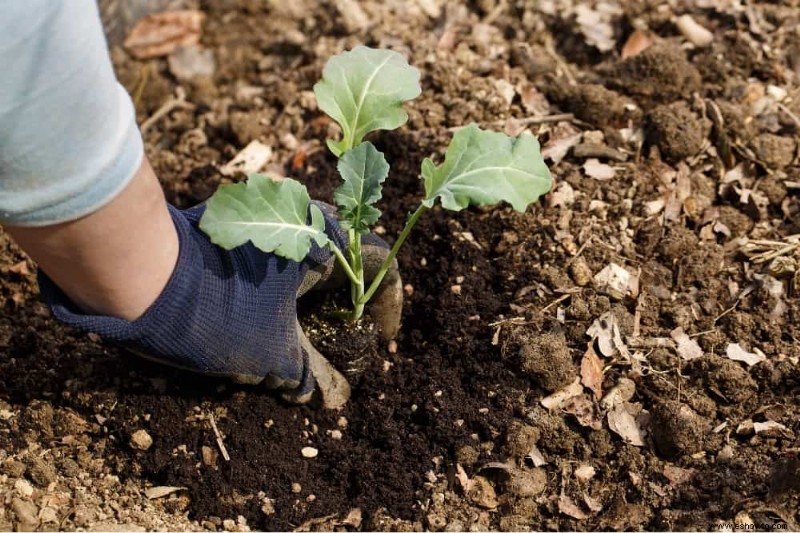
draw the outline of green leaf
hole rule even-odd
[[[376,223],[382,212],[373,206],[381,197],[381,187],[388,174],[389,166],[384,157],[370,142],[364,142],[357,147],[344,153],[340,159],[337,167],[343,181],[334,194],[335,201],[339,207],[340,223],[344,229],[353,229],[362,234],[368,232],[370,226]]]
[[[416,97],[422,92],[419,84],[420,74],[418,70],[410,66],[402,55],[394,51],[373,49],[362,46],[330,58],[323,70],[323,78],[313,87],[319,107],[341,126],[344,137],[339,141],[328,140],[328,146],[337,157],[361,143],[365,134],[380,129],[394,129],[404,124],[408,117],[401,104]]]
[[[247,182],[221,186],[209,200],[199,226],[210,238],[213,243],[230,250],[249,241],[264,252],[273,252],[280,256],[297,261],[303,260],[309,252],[312,239],[320,246],[326,245],[329,239],[324,232],[325,220],[319,208],[310,204],[311,223],[307,224],[310,200],[306,187],[296,181],[289,179],[278,181],[263,175],[251,174]]]
[[[552,183],[550,173],[541,155],[538,141],[530,133],[513,138],[501,133],[481,130],[477,125],[473,124],[457,131],[446,151],[444,163],[437,168],[429,158],[422,162],[422,173],[426,194],[423,205],[431,208],[439,197],[443,207],[457,212],[469,205],[490,205],[503,201],[509,202],[517,211],[524,211],[528,205],[550,190]]]

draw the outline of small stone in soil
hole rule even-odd
[[[343,416],[342,416],[338,418],[337,422],[337,426],[342,429],[343,429],[347,428],[348,424],[348,419]]]
[[[338,430],[331,430],[330,432],[330,436],[332,440],[341,440],[343,435],[341,431],[337,429]]]
[[[138,450],[145,451],[149,449],[153,445],[153,440],[151,436],[145,430],[141,429],[136,431],[131,435],[130,442],[131,447]]]
[[[317,457],[318,453],[318,449],[311,447],[306,447],[302,448],[301,453],[305,458],[312,458]]]
[[[298,483],[292,483],[291,487],[291,491],[296,494],[300,493],[302,490],[302,486]]]

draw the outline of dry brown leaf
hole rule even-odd
[[[541,452],[536,445],[533,445],[526,458],[530,458],[530,459],[535,467],[540,467],[546,465],[548,463]]]
[[[653,44],[653,42],[642,30],[635,30],[629,37],[622,48],[621,57],[623,60],[637,55],[641,53]]]
[[[745,362],[748,366],[752,366],[758,363],[766,360],[765,354],[759,350],[756,349],[757,353],[748,352],[742,348],[740,344],[736,343],[730,343],[726,349],[726,356],[732,360]]]
[[[558,507],[560,512],[573,518],[581,520],[585,519],[589,517],[570,497],[563,493],[559,496]]]
[[[607,418],[610,430],[622,437],[625,442],[631,445],[638,446],[645,446],[644,437],[645,433],[641,427],[636,417],[630,412],[638,410],[636,405],[625,402],[616,405],[608,414]]]
[[[663,471],[663,475],[669,480],[670,484],[674,486],[679,485],[691,479],[695,472],[695,469],[686,469],[671,465],[666,465]]]
[[[550,411],[563,406],[566,401],[571,398],[582,394],[583,388],[580,382],[580,378],[576,377],[574,381],[569,385],[540,400],[540,404]]]
[[[602,396],[602,385],[604,377],[603,370],[603,363],[594,351],[593,343],[589,343],[586,351],[583,356],[581,364],[581,383],[594,392],[595,398],[599,400]]]
[[[603,508],[602,504],[596,499],[587,494],[584,494],[584,502],[589,509],[594,513],[600,512]]]
[[[198,44],[201,34],[201,29],[205,14],[197,10],[179,10],[150,14],[142,17],[131,30],[124,42],[124,46],[136,59],[144,59],[165,56],[171,54],[177,47]]]
[[[703,356],[703,351],[697,342],[690,338],[680,326],[671,332],[672,339],[676,342],[678,355],[685,360],[689,361]]]
[[[782,424],[771,420],[763,422],[753,422],[753,429],[755,433],[770,438],[783,438],[790,439],[794,438],[794,432]]]
[[[580,143],[582,135],[581,133],[576,133],[574,134],[559,138],[552,138],[546,143],[542,149],[542,157],[545,159],[550,159],[554,165],[557,164],[566,156],[570,149]]]

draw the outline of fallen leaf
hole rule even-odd
[[[584,171],[587,176],[602,181],[609,180],[613,178],[616,172],[614,168],[607,164],[601,162],[595,158],[591,158],[586,160],[583,166]]]
[[[621,51],[621,57],[623,60],[637,55],[641,53],[653,44],[653,42],[645,33],[640,30],[635,30],[627,39]]]
[[[593,281],[594,288],[599,292],[607,295],[617,300],[620,300],[628,296],[634,296],[633,288],[638,285],[638,279],[634,282],[630,272],[625,268],[614,263],[610,263],[594,276]]]
[[[623,340],[615,313],[608,311],[595,320],[587,330],[587,335],[596,341],[601,355],[605,357],[611,357],[619,353],[628,360],[631,356],[627,346]]]
[[[196,10],[179,10],[150,14],[142,17],[132,29],[123,43],[125,48],[137,59],[144,59],[170,55],[176,48],[199,43],[201,34],[201,27],[205,16],[203,12]]]
[[[630,411],[635,409],[635,405],[625,402],[616,405],[607,415],[607,420],[609,425],[609,429],[620,436],[626,443],[636,446],[645,446],[644,437],[645,433],[636,418]]]
[[[703,351],[699,344],[688,336],[680,326],[672,331],[670,334],[672,338],[677,344],[677,352],[683,359],[689,361],[703,356]]]
[[[362,523],[362,512],[360,508],[354,508],[349,511],[347,516],[340,522],[340,525],[345,525],[350,526],[357,530],[359,529]]]
[[[663,471],[663,475],[669,480],[670,484],[674,486],[679,485],[691,479],[695,472],[695,469],[686,469],[671,465],[666,465]]]
[[[216,65],[213,49],[205,49],[196,44],[185,45],[178,47],[167,59],[170,71],[178,80],[189,80],[197,76],[211,76],[215,73]]]
[[[464,490],[466,492],[470,490],[472,482],[459,462],[456,465],[456,478],[461,486]]]
[[[730,343],[726,349],[726,356],[732,360],[745,362],[748,366],[752,366],[767,359],[763,352],[756,353],[748,352],[741,347],[739,343]]]
[[[580,395],[583,391],[583,387],[580,382],[580,378],[576,377],[574,381],[569,385],[542,399],[540,402],[546,409],[551,410],[562,407],[567,400],[573,397]]]
[[[543,146],[541,154],[544,159],[550,159],[554,165],[559,163],[566,156],[570,149],[580,143],[582,135],[581,133],[575,133],[575,134],[560,138],[552,138]]]
[[[272,155],[272,149],[266,145],[257,140],[253,140],[229,162],[219,169],[221,173],[229,176],[239,172],[248,174],[260,171],[267,163]]]
[[[172,486],[155,486],[157,487],[152,487],[145,490],[144,493],[147,498],[151,500],[161,498],[179,491],[188,489],[186,487]]]
[[[602,398],[602,385],[604,377],[603,370],[603,363],[594,351],[593,343],[589,343],[587,349],[584,353],[581,364],[581,383],[586,387],[593,391],[596,399]]]
[[[559,496],[558,504],[558,508],[560,512],[573,518],[580,520],[590,517],[581,509],[577,505],[570,497],[563,493]]]
[[[536,445],[533,445],[526,458],[530,458],[532,463],[536,467],[540,467],[548,464],[546,460],[541,452]]]
[[[754,432],[769,438],[783,438],[790,439],[794,438],[794,432],[782,424],[771,420],[763,422],[753,422],[753,428]]]
[[[584,494],[584,502],[589,509],[594,513],[600,512],[603,508],[602,504],[596,499],[587,494]]]

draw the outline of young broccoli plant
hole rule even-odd
[[[382,153],[363,138],[372,131],[397,129],[409,119],[402,105],[420,94],[419,73],[397,52],[359,47],[330,58],[323,71],[323,79],[313,87],[319,107],[340,125],[343,134],[339,141],[328,140],[328,147],[339,159],[337,168],[344,181],[334,193],[342,228],[348,232],[349,248],[341,251],[325,234],[325,221],[319,208],[311,203],[305,186],[289,178],[278,181],[260,174],[250,175],[246,183],[221,186],[209,200],[199,226],[218,245],[230,250],[249,241],[260,249],[296,261],[304,260],[313,243],[330,249],[350,280],[354,321],[362,316],[365,305],[375,293],[398,252],[422,214],[439,202],[444,209],[459,211],[470,205],[491,205],[504,201],[520,212],[551,189],[552,179],[541,155],[538,141],[530,133],[514,138],[498,132],[484,131],[473,123],[457,131],[446,150],[443,163],[437,167],[430,158],[423,161],[421,171],[425,195],[417,209],[411,214],[374,279],[366,287],[362,262],[360,236],[369,232],[382,213],[374,206],[381,198],[381,187],[389,172],[389,166]]]

